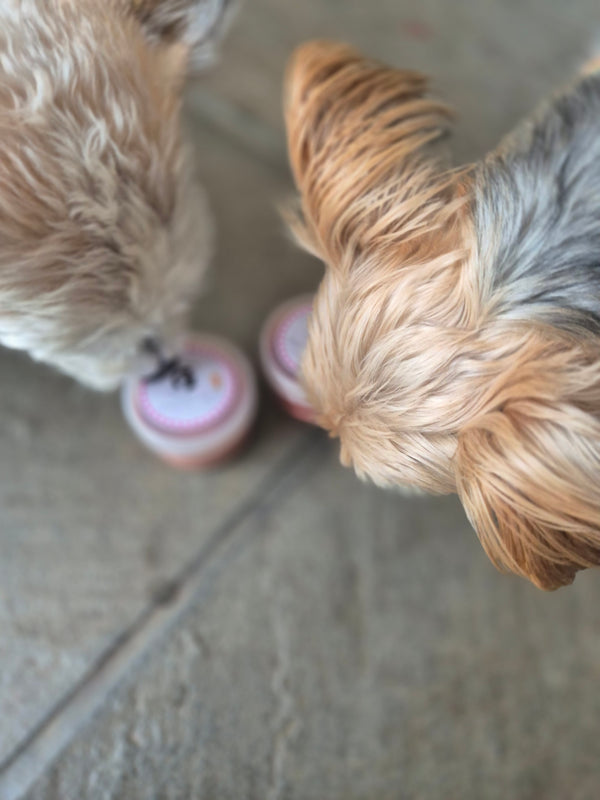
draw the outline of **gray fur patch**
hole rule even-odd
[[[558,326],[591,329],[600,333],[600,74],[594,74],[579,81],[545,105],[530,119],[521,124],[475,171],[474,217],[477,234],[480,287],[483,302],[501,316],[516,319],[540,318]]]

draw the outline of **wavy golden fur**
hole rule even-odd
[[[212,248],[212,226],[204,195],[196,188],[180,121],[182,87],[188,70],[207,61],[223,30],[232,0],[0,0],[0,344],[25,351],[97,389],[114,389],[136,362],[145,337],[167,338],[180,329],[204,274]]]
[[[597,73],[583,77],[518,130],[481,164],[459,170],[449,169],[433,150],[448,130],[450,111],[426,96],[427,82],[421,74],[390,69],[338,43],[314,42],[300,47],[290,62],[286,83],[285,107],[290,159],[300,198],[300,210],[291,224],[300,242],[328,265],[316,298],[303,367],[306,385],[320,423],[341,441],[341,460],[382,486],[408,486],[440,494],[457,491],[491,561],[549,590],[572,581],[577,570],[600,564],[600,223],[589,197],[600,188],[600,78]]]

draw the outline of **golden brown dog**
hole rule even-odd
[[[114,388],[139,356],[147,339],[160,340],[179,328],[203,275],[211,248],[212,230],[203,194],[195,187],[180,124],[181,92],[187,71],[209,61],[229,16],[232,0],[0,0],[0,344],[24,350],[97,389]]]
[[[447,131],[450,115],[446,106],[426,97],[426,78],[413,72],[389,69],[340,44],[317,42],[301,46],[289,65],[285,102],[290,158],[302,206],[292,226],[301,242],[328,265],[316,298],[303,367],[306,384],[320,423],[341,441],[341,460],[382,486],[409,486],[436,493],[458,493],[491,561],[549,589],[571,582],[577,570],[600,564],[600,73],[591,67],[513,133],[481,163],[462,170],[450,170],[432,155],[432,147]]]

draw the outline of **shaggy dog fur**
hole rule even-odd
[[[482,162],[462,170],[451,170],[431,156],[432,145],[447,132],[450,115],[447,107],[426,97],[426,79],[418,73],[388,69],[340,44],[317,42],[301,46],[290,63],[286,87],[286,115],[290,157],[302,205],[293,225],[300,242],[328,265],[315,302],[303,368],[307,388],[321,424],[341,440],[341,460],[382,486],[409,486],[436,493],[457,492],[491,560],[549,590],[571,582],[577,570],[600,564],[600,76],[597,62],[524,123]]]
[[[0,0],[0,344],[24,350],[96,389],[112,389],[132,367],[146,338],[162,338],[179,329],[202,276],[211,248],[211,229],[204,197],[193,184],[180,129],[181,92],[187,70],[208,62],[223,31],[231,0]]]

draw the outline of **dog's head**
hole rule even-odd
[[[488,554],[495,563],[527,577],[542,588],[554,588],[572,580],[577,570],[600,562],[600,494],[595,486],[600,465],[600,377],[595,340],[505,310],[502,292],[479,263],[485,255],[481,237],[495,237],[494,226],[477,217],[476,170],[445,170],[430,150],[447,129],[449,110],[425,96],[426,81],[414,72],[392,70],[363,58],[346,46],[319,42],[302,46],[290,61],[285,102],[290,160],[300,195],[300,209],[291,224],[299,241],[326,263],[326,273],[315,300],[302,372],[320,423],[341,441],[341,460],[381,485],[396,485],[443,493],[457,490]]]
[[[227,0],[61,0],[43,2],[7,0],[0,8],[0,335],[0,343],[24,350],[95,388],[112,388],[120,381],[147,336],[163,336],[179,327],[200,279],[210,251],[210,228],[205,201],[192,182],[180,133],[180,100],[186,72],[209,57],[230,4]]]

